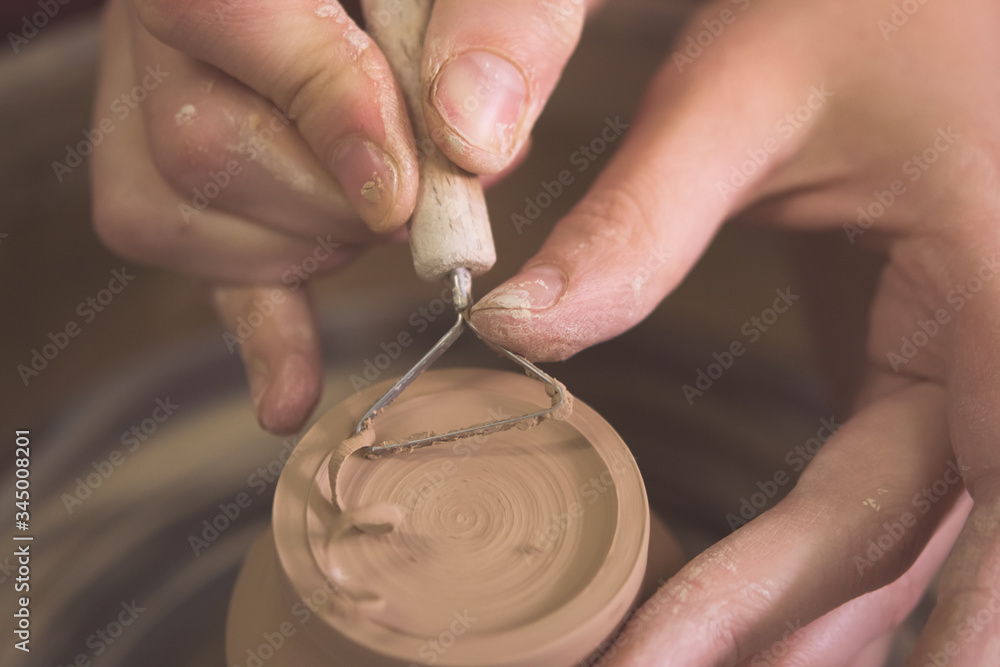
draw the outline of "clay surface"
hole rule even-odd
[[[365,459],[356,451],[373,440],[403,437],[421,430],[443,431],[477,422],[535,411],[550,402],[542,384],[518,374],[477,369],[427,372],[374,422],[374,429],[345,440],[353,424],[385,386],[371,387],[326,414],[302,440],[280,479],[273,510],[276,554],[294,595],[307,599],[317,589],[333,591],[318,613],[326,627],[311,634],[336,664],[397,665],[571,665],[588,655],[616,627],[636,595],[645,567],[650,520],[641,479],[629,451],[607,423],[578,400],[568,421],[549,420],[529,430],[514,429],[374,460]],[[338,470],[335,489],[331,488],[329,469]]]

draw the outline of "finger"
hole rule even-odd
[[[255,412],[261,427],[272,433],[283,435],[298,432],[318,401],[322,385],[322,369],[319,338],[306,290],[295,290],[284,287],[270,286],[249,288],[232,288],[218,287],[213,290],[213,303],[227,331],[223,338],[232,353],[238,348],[246,369]]]
[[[843,663],[844,667],[884,667],[890,652],[894,638],[892,634],[886,634],[871,643],[860,651],[854,656]]]
[[[753,188],[798,146],[821,113],[822,81],[810,81],[802,67],[791,69],[773,49],[750,41],[743,29],[755,29],[754,18],[748,12],[723,35],[700,59],[698,77],[685,76],[669,65],[655,81],[632,127],[617,117],[609,117],[598,139],[610,143],[628,129],[622,146],[580,203],[558,222],[538,254],[527,262],[522,272],[486,296],[473,310],[474,324],[506,347],[538,360],[564,359],[585,347],[613,337],[639,322],[677,285],[704,250],[722,221],[752,197]],[[730,182],[731,172],[757,150],[765,153],[764,165],[737,187],[718,188]],[[790,134],[782,131],[786,116],[811,101],[816,110],[805,109],[812,115]]]
[[[334,178],[327,172],[291,122],[273,104],[219,70],[188,57],[158,41],[133,17],[131,21],[138,80],[146,76],[145,63],[156,63],[169,75],[149,90],[143,105],[148,150],[161,175],[185,200],[186,217],[194,217],[209,206],[308,240],[336,228],[341,239],[356,242],[368,241],[373,237]]]
[[[1000,253],[988,227],[983,227],[984,236],[976,239],[965,250],[949,255],[949,301],[955,320],[948,325],[948,415],[955,450],[975,506],[941,575],[937,603],[908,664],[921,666],[936,661],[954,667],[971,667],[1000,663],[1000,481],[1000,449],[997,445],[997,435],[1000,431],[1000,352],[996,344],[996,333],[1000,327],[1000,282],[996,275],[1000,267]]]
[[[845,603],[806,626],[782,637],[743,663],[743,667],[796,667],[806,665],[813,667],[838,667],[851,664],[884,665],[884,638],[890,639],[919,602],[931,581],[948,555],[972,507],[971,497],[963,493],[914,564],[896,581]]]
[[[457,164],[476,173],[495,173],[508,166],[523,145],[579,40],[588,3],[577,0],[538,3],[534,0],[504,0],[471,4],[466,0],[437,0],[427,29],[423,65],[425,94],[424,114],[429,131],[439,147]]]
[[[415,146],[404,104],[385,59],[372,41],[335,1],[291,0],[278,7],[265,0],[218,0],[135,0],[141,21],[154,36],[176,49],[215,66],[275,103],[296,125],[323,166],[333,174],[362,218],[376,231],[386,231],[401,226],[412,212],[418,183]]]
[[[870,405],[836,432],[808,466],[794,489],[782,502],[698,556],[665,585],[624,631],[631,633],[618,665],[673,664],[734,664],[771,645],[789,630],[787,623],[805,625],[851,599],[894,581],[910,568],[961,491],[961,481],[950,462],[942,389],[932,385],[919,383]],[[931,490],[941,481],[940,493]]]
[[[650,528],[646,570],[636,600],[641,602],[647,600],[653,595],[660,584],[681,569],[687,560],[684,550],[678,539],[669,529],[654,509],[650,511]]]
[[[144,105],[138,105],[123,116],[113,113],[115,100],[132,90],[135,84],[131,51],[127,40],[128,18],[123,3],[113,3],[107,7],[103,26],[101,74],[95,99],[95,126],[111,124],[113,128],[94,149],[91,172],[94,186],[93,215],[96,231],[104,243],[120,254],[135,261],[165,266],[216,282],[278,282],[294,272],[295,266],[309,258],[311,271],[329,270],[341,265],[357,254],[358,250],[326,236],[308,240],[293,237],[209,208],[187,218],[181,207],[188,203],[166,184],[153,165],[148,152],[143,125]]]

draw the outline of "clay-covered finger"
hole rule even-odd
[[[913,565],[900,578],[885,586],[847,602],[807,625],[796,622],[788,624],[786,632],[761,651],[741,663],[741,667],[794,667],[805,665],[812,667],[839,667],[843,665],[885,665],[885,652],[897,630],[916,606],[951,550],[972,506],[971,498],[964,493]]]
[[[996,664],[1000,661],[1000,544],[997,539],[1000,529],[1000,496],[981,490],[975,495],[975,505],[943,569],[938,589],[937,604],[906,665],[920,666],[936,662],[953,667],[974,667]]]
[[[808,466],[793,491],[777,505],[704,552],[671,578],[623,631],[628,639],[615,665],[678,664],[734,664],[764,650],[788,632],[788,623],[804,626],[847,601],[893,582],[909,570],[964,487],[949,448],[942,388],[928,384],[915,384],[872,403],[837,431]]]
[[[249,288],[216,287],[213,291],[213,302],[226,330],[223,338],[231,352],[238,351],[244,361],[256,416],[262,428],[276,434],[290,434],[300,429],[318,401],[322,385],[322,367],[319,338],[307,291],[273,285]]]
[[[274,103],[296,125],[322,166],[336,178],[349,200],[372,229],[382,232],[401,226],[411,215],[416,193],[417,169],[415,146],[406,110],[388,65],[370,37],[360,29],[336,1],[291,0],[278,7],[264,0],[233,2],[202,0],[135,0],[141,21],[154,36],[181,52],[215,66]]]
[[[1000,257],[992,230],[981,226],[981,236],[967,241],[963,249],[950,255],[947,281],[954,320],[947,330],[948,412],[954,448],[975,506],[943,570],[939,586],[937,604],[907,665],[946,664],[950,667],[971,667],[1000,664],[1000,449],[997,442],[1000,425],[1000,350],[995,342],[1000,325]]]
[[[523,145],[579,40],[588,4],[582,0],[567,0],[559,2],[537,2],[533,0],[496,0],[486,3],[470,3],[466,0],[436,0],[426,34],[423,60],[424,114],[428,128],[437,146],[457,164],[476,173],[495,173],[508,166]],[[369,21],[378,20],[379,16],[369,16]]]
[[[142,103],[114,119],[113,128],[94,149],[91,167],[94,187],[93,216],[97,233],[109,248],[134,261],[163,266],[216,282],[301,282],[303,264],[310,275],[337,267],[357,254],[358,250],[329,233],[310,238],[294,237],[209,207],[186,219],[182,207],[189,203],[162,179],[147,150]],[[131,49],[127,38],[128,18],[123,3],[111,3],[105,16],[101,75],[95,100],[95,124],[100,125],[121,98],[136,87]],[[155,70],[158,62],[146,63]]]
[[[747,41],[761,19],[748,13],[699,59],[697,77],[668,65],[654,82],[635,120],[610,114],[596,139],[622,145],[581,201],[558,221],[539,252],[524,265],[521,272],[481,299],[472,313],[475,325],[508,348],[540,361],[565,359],[584,348],[616,336],[641,321],[688,273],[725,219],[753,199],[756,187],[802,143],[823,111],[823,80],[814,79],[805,67],[791,67],[786,59]],[[722,188],[751,152],[761,150],[767,157],[763,166],[734,186]],[[776,130],[776,124],[801,107],[809,116],[792,135]]]
[[[183,201],[178,212],[187,223],[197,219],[207,208],[218,209],[295,236],[311,239],[334,230],[343,241],[364,242],[373,237],[339,184],[317,158],[301,136],[295,123],[271,102],[214,67],[188,57],[155,39],[133,15],[131,25],[136,80],[152,82],[142,102],[149,154],[166,181],[178,192]]]

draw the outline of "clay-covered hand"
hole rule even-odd
[[[806,230],[843,229],[844,246],[882,248],[888,257],[871,310],[868,355],[870,375],[856,413],[821,450],[787,499],[703,553],[667,583],[624,630],[608,665],[874,665],[884,657],[886,639],[912,608],[945,558],[937,605],[908,664],[972,667],[1000,663],[1000,196],[1000,78],[1000,4],[986,0],[942,3],[888,0],[718,0],[700,8],[653,83],[626,141],[582,201],[559,221],[540,251],[517,276],[477,303],[474,322],[492,338],[535,359],[556,360],[619,334],[640,321],[681,281],[724,221],[733,217]],[[852,266],[822,266],[831,281]]]
[[[106,10],[95,118],[115,120],[114,128],[93,151],[94,223],[105,244],[134,261],[164,266],[198,277],[212,286],[215,305],[227,329],[226,344],[243,355],[258,420],[265,429],[281,434],[297,430],[315,406],[321,387],[320,343],[307,293],[309,278],[338,268],[372,242],[402,238],[416,196],[419,154],[403,101],[384,56],[345,8],[333,0],[111,0]],[[579,37],[587,2],[576,0],[554,3],[514,0],[470,3],[465,0],[437,0],[428,30],[423,57],[425,116],[440,149],[461,166],[481,174],[496,174],[514,162]],[[391,21],[401,5],[390,0],[367,12],[367,23]]]

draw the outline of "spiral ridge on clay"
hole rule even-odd
[[[553,646],[601,621],[602,635],[582,638],[597,644],[624,614],[644,570],[648,520],[645,497],[634,461],[612,430],[589,409],[567,422],[548,421],[527,430],[516,429],[437,445],[390,457],[368,460],[357,451],[374,440],[426,430],[442,431],[473,420],[530,412],[534,406],[525,393],[536,388],[547,399],[537,383],[514,374],[485,371],[492,379],[475,390],[446,380],[455,370],[427,374],[442,379],[434,391],[407,392],[380,416],[375,430],[329,443],[326,457],[313,469],[306,521],[306,537],[315,565],[336,591],[330,602],[331,623],[388,651],[425,646],[428,640],[462,629],[442,664],[470,664],[477,648],[514,653]],[[596,446],[579,427],[589,419],[598,419],[612,446]]]

